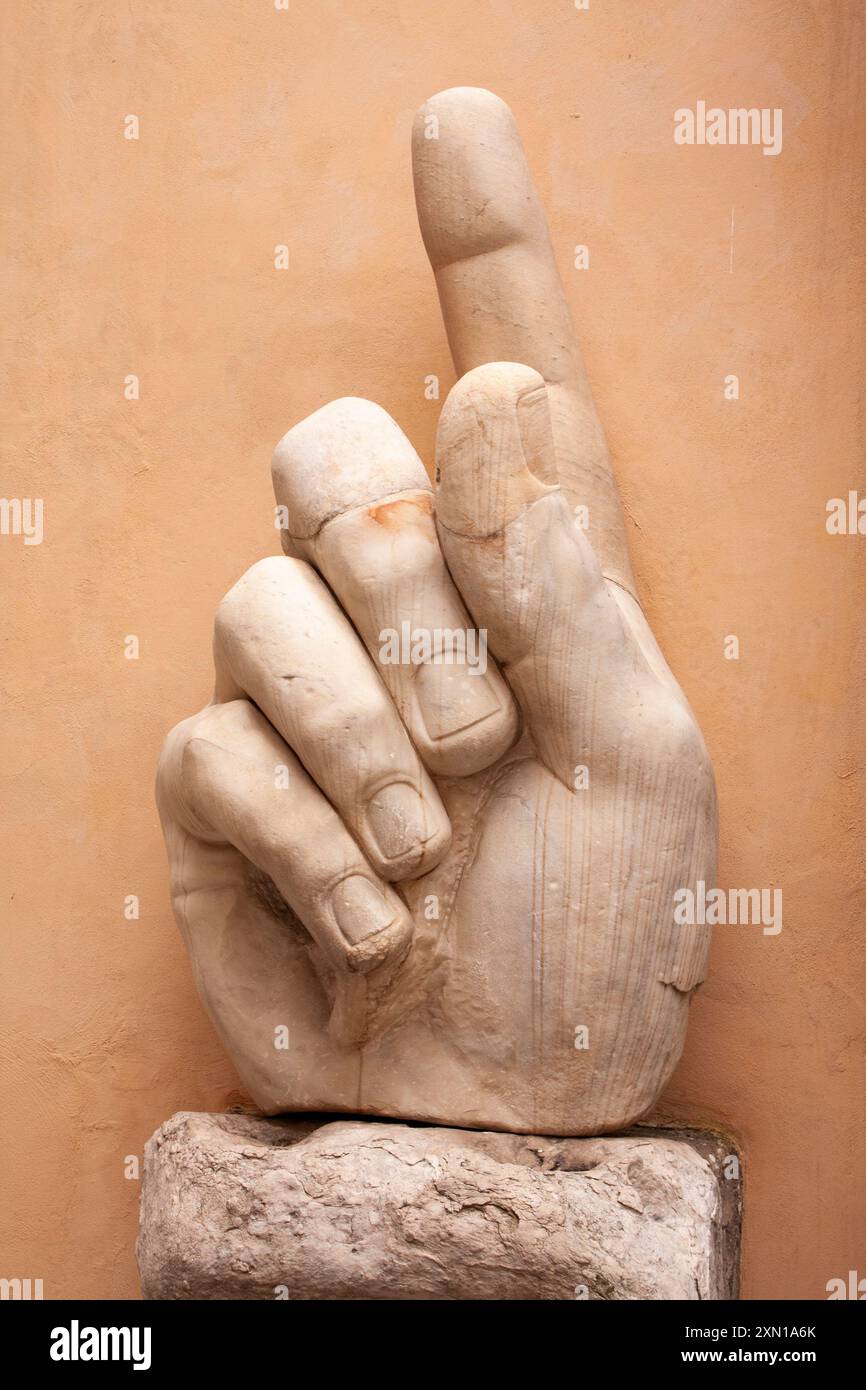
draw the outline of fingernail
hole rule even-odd
[[[384,930],[397,920],[398,914],[393,902],[389,901],[377,885],[361,875],[353,875],[341,881],[332,892],[331,902],[337,924],[346,940],[353,946]]]
[[[381,855],[386,860],[398,859],[411,849],[422,846],[434,832],[433,818],[416,790],[406,782],[395,782],[376,792],[367,807],[367,819],[370,830]]]
[[[556,485],[558,481],[550,410],[546,385],[522,393],[517,402],[517,419],[525,463],[530,472],[546,485]]]
[[[449,666],[430,662],[420,667],[415,678],[417,699],[427,733],[432,740],[441,740],[479,723],[501,709],[500,702],[486,675],[470,674],[465,665]]]

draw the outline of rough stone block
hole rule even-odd
[[[723,1174],[731,1144],[713,1133],[638,1127],[619,1137],[559,1139],[324,1117],[269,1119],[243,1115],[179,1113],[162,1126],[147,1144],[138,1253],[144,1297],[151,1299],[253,1299],[644,1300],[737,1298],[739,1183]]]

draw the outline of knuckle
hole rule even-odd
[[[334,697],[326,701],[315,701],[304,711],[303,734],[305,743],[327,746],[338,740],[350,739],[361,748],[378,747],[392,725],[391,707],[384,693],[374,689],[349,693],[334,693]]]
[[[195,730],[199,716],[194,714],[179,722],[169,730],[163,742],[157,766],[156,785],[157,804],[162,812],[176,811],[181,792],[184,775],[184,760],[185,750]]]
[[[262,604],[262,600],[276,593],[289,598],[311,571],[305,561],[286,555],[263,557],[251,566],[224,595],[217,607],[215,618],[215,631],[218,637],[231,636],[240,627],[247,627],[250,618]]]

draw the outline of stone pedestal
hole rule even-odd
[[[138,1258],[145,1299],[177,1299],[698,1300],[737,1298],[740,1183],[729,1176],[731,1145],[713,1133],[640,1127],[616,1137],[558,1139],[327,1117],[268,1119],[243,1115],[178,1113],[157,1131],[146,1147]]]

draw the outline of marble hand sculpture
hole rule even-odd
[[[441,410],[434,486],[404,433],[379,406],[358,398],[335,400],[289,430],[274,453],[273,475],[285,553],[255,563],[221,602],[215,622],[215,690],[211,704],[169,733],[159,768],[158,799],[171,865],[173,900],[201,996],[250,1096],[263,1111],[345,1112],[537,1134],[586,1136],[625,1127],[652,1107],[682,1052],[690,996],[705,974],[708,928],[674,923],[674,893],[715,877],[717,818],[713,773],[699,728],[657,645],[636,597],[614,481],[541,211],[510,109],[488,91],[464,87],[436,95],[419,111],[412,144],[417,208],[459,378]]]

